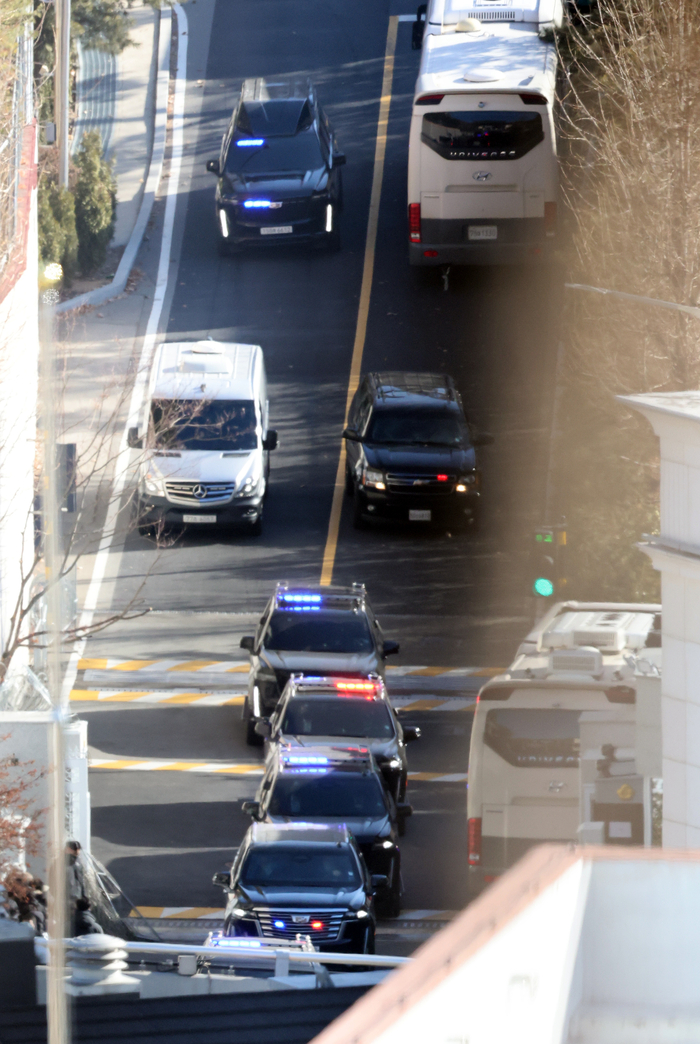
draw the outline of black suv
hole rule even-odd
[[[305,824],[346,826],[355,839],[371,874],[382,875],[376,881],[376,902],[386,916],[399,916],[401,900],[401,858],[398,844],[399,824],[413,812],[408,803],[397,804],[389,791],[377,762],[367,748],[319,747],[313,748],[276,748],[270,757],[255,801],[243,802],[242,809],[258,820],[278,825],[294,821]]]
[[[273,825],[254,823],[246,833],[231,870],[214,874],[213,882],[228,891],[224,930],[225,935],[287,940],[295,940],[297,935],[308,936],[319,951],[359,953],[374,953],[376,922],[372,890],[383,881],[381,877],[371,877],[351,835],[345,826],[311,827],[288,824]]]
[[[324,243],[331,249],[340,249],[339,212],[342,206],[342,184],[340,167],[347,161],[345,155],[338,150],[333,130],[317,99],[314,88],[308,80],[281,76],[274,80],[246,79],[221,146],[220,158],[207,161],[207,170],[218,175],[216,194],[216,214],[220,253],[226,254],[245,244],[258,243],[262,244],[300,239]]]
[[[443,374],[396,372],[368,373],[361,380],[350,409],[347,428],[343,432],[347,447],[346,492],[355,498],[353,524],[360,529],[367,519],[412,523],[430,523],[458,528],[478,529],[480,502],[480,475],[475,447],[493,442],[492,436],[476,433],[465,417],[461,397],[451,377]]]
[[[313,587],[297,588],[280,582],[263,613],[255,636],[244,636],[239,646],[249,651],[251,659],[248,690],[243,709],[248,744],[257,745],[263,742],[255,730],[256,722],[271,715],[291,674],[330,675],[362,678],[371,673],[384,677],[386,656],[399,652],[398,642],[386,641],[368,600],[363,584],[355,584],[350,587]]]

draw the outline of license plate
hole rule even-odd
[[[217,519],[217,515],[201,514],[183,514],[183,523],[216,523]]]
[[[470,241],[497,240],[497,226],[469,226],[468,231],[468,238]]]
[[[269,226],[260,228],[260,233],[263,235],[269,235],[288,234],[293,232],[293,227],[289,225],[283,226]]]
[[[409,521],[431,521],[431,510],[409,510]]]

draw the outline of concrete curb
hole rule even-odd
[[[124,291],[142,241],[150,216],[161,176],[165,150],[168,99],[169,93],[171,38],[172,26],[172,10],[170,6],[163,6],[160,11],[160,21],[158,43],[158,66],[156,92],[153,146],[144,193],[136,222],[113,279],[109,284],[61,303],[55,307],[55,313],[64,313],[86,305],[97,305],[117,296]]]

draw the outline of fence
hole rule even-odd
[[[28,24],[19,37],[13,63],[12,80],[12,102],[4,109],[0,108],[0,278],[11,256],[18,228],[18,200],[23,139],[22,130],[33,118],[33,89],[32,85],[33,41]]]

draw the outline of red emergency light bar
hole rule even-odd
[[[334,681],[335,688],[340,692],[359,693],[368,693],[375,696],[377,692],[377,684],[372,681],[343,681]]]

